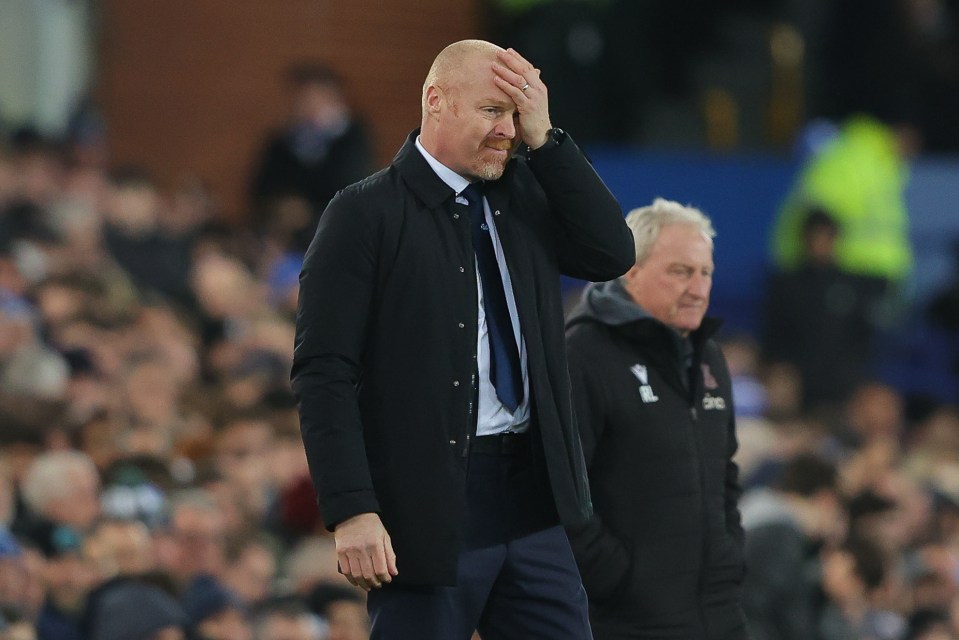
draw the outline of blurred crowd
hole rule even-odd
[[[334,546],[318,515],[289,382],[299,267],[320,213],[336,189],[374,170],[367,134],[344,102],[335,73],[309,64],[291,69],[291,119],[266,141],[250,178],[250,224],[225,223],[211,192],[198,179],[162,186],[141,166],[113,167],[96,135],[55,142],[25,128],[0,140],[0,640],[118,640],[129,638],[232,640],[364,640],[370,636],[363,595],[337,574]],[[748,568],[743,598],[756,640],[959,640],[959,407],[941,399],[909,395],[871,375],[870,358],[889,321],[888,304],[908,269],[881,276],[857,271],[849,234],[856,213],[811,171],[810,185],[789,195],[795,214],[767,294],[762,335],[727,335],[722,344],[734,378]],[[650,41],[648,55],[671,59],[653,90],[586,73],[557,73],[556,94],[592,95],[558,81],[603,82],[610,90],[683,93],[692,79],[689,55],[713,42],[695,30],[709,3],[676,3],[664,16],[684,15],[696,46],[669,30],[658,34],[673,43],[663,51]],[[954,1],[907,2],[926,39],[948,53],[933,70],[956,83]],[[942,330],[959,337],[959,284],[938,295],[931,311]],[[582,27],[563,41],[579,59],[599,63],[603,49]],[[623,128],[626,116],[591,121],[610,128],[582,138],[643,138]],[[542,3],[518,1],[501,27],[519,30]],[[932,114],[959,94],[944,92],[923,102],[930,123],[948,124]],[[905,235],[896,201],[890,202],[892,245]],[[602,11],[650,8],[658,3],[609,2]],[[886,115],[898,117],[915,106],[891,97]],[[582,14],[587,3],[569,3],[549,19]],[[559,102],[568,122],[576,122],[575,101]],[[827,168],[832,183],[851,184]],[[928,141],[928,123],[916,122]],[[898,152],[888,176],[900,168]],[[738,3],[753,10],[764,3]]]
[[[164,189],[140,166],[109,167],[98,140],[52,141],[26,129],[0,141],[0,638],[53,640],[196,639],[219,640],[364,640],[369,634],[364,594],[339,577],[333,543],[319,519],[289,384],[295,306],[304,235],[315,225],[314,207],[271,173],[271,165],[303,163],[303,180],[316,182],[333,167],[339,181],[354,181],[333,149],[352,127],[345,111],[323,88],[335,81],[322,72],[296,71],[296,110],[265,152],[250,196],[269,211],[247,230],[222,223],[214,199],[201,182],[189,181]],[[316,119],[315,126],[304,124],[304,111]]]
[[[0,622],[0,639],[145,638],[164,630],[206,639],[355,640],[369,637],[363,596],[336,574],[335,551],[317,513],[288,379],[302,238],[315,223],[314,208],[292,187],[262,195],[263,219],[247,227],[224,225],[204,185],[192,181],[164,190],[137,166],[109,169],[96,149],[53,144],[25,131],[5,141],[0,154]],[[908,396],[870,376],[863,351],[875,326],[855,305],[840,304],[824,325],[799,326],[798,311],[769,315],[767,336],[727,336],[723,344],[735,381],[749,566],[743,598],[758,638],[959,639],[959,408]],[[834,271],[837,225],[821,210],[807,217],[797,241],[813,274]],[[839,278],[837,290],[773,279],[772,291],[807,295],[798,307],[826,313],[829,300],[855,300],[856,285]],[[790,350],[780,350],[786,330],[800,331]]]

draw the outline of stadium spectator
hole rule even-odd
[[[904,122],[889,123],[867,115],[856,115],[844,121],[837,136],[828,142],[803,164],[777,216],[771,237],[772,257],[777,267],[788,270],[796,269],[804,257],[803,226],[810,211],[818,209],[827,213],[840,229],[835,244],[836,265],[841,271],[859,276],[868,285],[866,308],[883,309],[882,321],[887,325],[893,322],[894,311],[901,312],[891,301],[901,304],[902,287],[913,266],[912,246],[909,236],[909,219],[904,194],[908,178],[908,165],[919,151],[914,129]]]
[[[866,375],[868,362],[873,353],[873,338],[876,328],[869,287],[860,277],[840,269],[836,263],[835,245],[843,230],[825,210],[810,210],[802,224],[802,253],[796,268],[775,271],[770,278],[764,298],[762,349],[764,359],[770,363],[788,363],[798,370],[802,387],[802,406],[805,411],[836,412]]]
[[[818,612],[815,601],[819,578],[816,550],[825,543],[838,541],[844,534],[844,518],[834,465],[813,454],[799,454],[787,462],[773,487],[746,492],[741,502],[745,540],[746,573],[743,585],[743,604],[749,624],[751,637],[757,640],[803,640],[816,637],[818,622]]]
[[[349,105],[342,79],[327,64],[305,61],[293,65],[287,72],[291,95],[291,111],[286,126],[268,136],[257,158],[251,189],[255,217],[262,231],[279,242],[282,249],[302,255],[312,238],[317,222],[330,200],[338,190],[368,175],[373,169],[372,150],[364,124]]]

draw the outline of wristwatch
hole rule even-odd
[[[547,141],[541,146],[534,150],[528,148],[527,159],[529,159],[529,156],[540,151],[550,149],[558,146],[566,139],[567,135],[565,131],[560,128],[555,127],[547,131]]]

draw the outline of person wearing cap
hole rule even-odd
[[[237,596],[212,576],[204,575],[194,579],[181,594],[181,602],[192,627],[203,640],[252,640],[252,629],[246,608]]]
[[[88,640],[184,640],[189,627],[186,614],[175,598],[157,586],[136,579],[124,579],[114,583],[97,595],[96,599],[92,602],[88,613],[91,625]]]

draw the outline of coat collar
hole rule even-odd
[[[422,201],[428,208],[436,208],[444,202],[455,195],[453,190],[438,176],[416,147],[414,142],[421,131],[417,128],[409,134],[404,144],[397,153],[392,162],[404,181],[416,197]]]
[[[415,142],[421,130],[417,128],[411,132],[394,158],[392,163],[415,196],[429,208],[437,208],[456,194],[436,173],[416,147]],[[491,198],[497,202],[505,202],[506,190],[506,179],[513,169],[514,160],[510,160],[503,175],[500,179],[486,183],[487,200]]]

